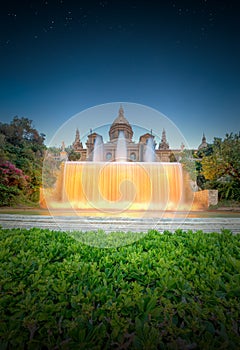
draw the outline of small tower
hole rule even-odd
[[[163,129],[162,134],[161,142],[159,144],[159,150],[167,150],[169,149],[169,145],[166,138],[166,133],[165,129]]]
[[[198,148],[198,150],[205,148],[207,148],[208,144],[207,145],[205,134],[203,133],[202,141]]]
[[[86,141],[87,151],[87,160],[93,161],[94,147],[95,142],[98,137],[100,138],[100,141],[103,145],[103,140],[102,136],[97,134],[96,132],[92,132],[92,128],[91,131],[90,129],[91,133],[88,136],[87,143]]]
[[[80,134],[78,128],[76,130],[76,134],[74,143],[73,144],[73,148],[75,152],[79,152],[83,149],[82,142],[80,140]]]
[[[60,160],[62,161],[66,161],[68,159],[68,155],[65,149],[65,144],[63,140],[62,143],[60,155]]]

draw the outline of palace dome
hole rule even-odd
[[[128,142],[132,142],[133,132],[132,128],[130,124],[124,115],[124,111],[122,106],[120,106],[119,111],[118,117],[114,120],[110,128],[109,132],[110,142],[114,142],[117,141],[119,134],[120,131],[124,132],[125,138]]]

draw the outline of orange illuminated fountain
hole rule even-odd
[[[97,139],[92,160],[99,160],[91,162],[65,162],[64,167],[62,185],[62,196],[61,201],[74,209],[93,209],[115,213],[115,212],[131,210],[177,210],[182,200],[183,190],[183,183],[182,168],[179,163],[159,163],[154,161],[155,157],[151,141],[147,143],[144,162],[127,162],[127,153],[126,142],[123,135],[120,131],[116,151],[116,162],[102,162],[102,148]]]
[[[107,163],[99,162],[66,162],[64,168],[62,195],[62,203],[69,203],[72,208],[77,209],[96,209],[110,212],[132,210],[177,210],[182,198],[183,179],[181,165],[177,163],[135,162],[111,162]]]
[[[122,107],[120,107],[118,116],[112,124],[109,132],[110,142],[104,145],[102,137],[95,133],[89,135],[88,142],[88,151],[86,160],[76,161],[63,161],[56,185],[50,189],[46,189],[44,195],[49,209],[63,209],[72,210],[80,215],[84,212],[96,215],[119,214],[130,217],[132,212],[145,212],[145,213],[170,210],[174,211],[187,209],[185,205],[188,201],[187,210],[192,200],[192,194],[189,190],[189,185],[180,163],[166,162],[159,162],[156,157],[154,137],[147,133],[143,136],[148,139],[140,139],[138,159],[142,161],[136,161],[135,145],[132,140],[133,130],[124,116]],[[75,142],[81,149],[79,134],[77,134]],[[110,159],[107,163],[104,159]],[[91,139],[92,135],[96,138]]]

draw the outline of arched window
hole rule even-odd
[[[108,161],[112,159],[112,153],[110,152],[109,151],[106,155],[106,160],[108,160]]]
[[[130,159],[133,161],[136,161],[136,153],[134,152],[133,151],[130,155]]]

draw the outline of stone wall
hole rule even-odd
[[[208,191],[209,193],[209,206],[212,205],[217,205],[218,203],[218,190],[210,190]]]
[[[198,191],[194,193],[193,210],[200,209],[205,209],[209,208],[210,205],[217,205],[218,201],[218,191],[216,190],[205,190],[201,191]]]

